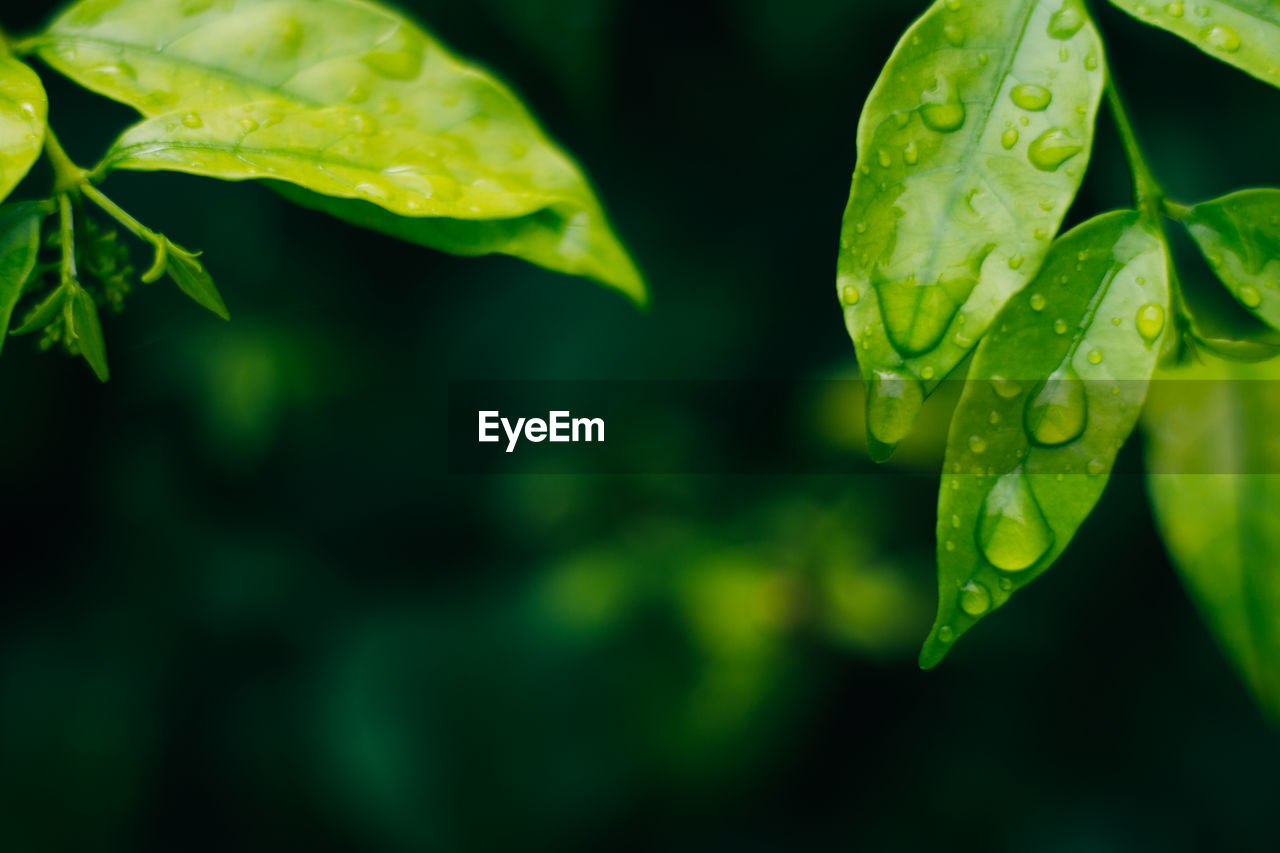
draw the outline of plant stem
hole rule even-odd
[[[74,227],[74,222],[70,196],[65,192],[58,195],[59,214],[60,218],[61,268],[61,282],[64,287],[77,282],[77,274],[75,262]]]
[[[139,222],[89,182],[80,187],[83,195],[136,237],[140,239],[153,244],[159,241],[161,237]]]
[[[170,245],[166,238],[146,227],[106,196],[91,183],[87,181],[80,188],[84,196],[137,238],[151,245],[155,253],[152,265],[141,277],[144,282],[156,281],[165,271]]]
[[[1133,177],[1134,206],[1155,221],[1159,221],[1164,193],[1145,158],[1135,132],[1130,118],[1113,79],[1108,75],[1106,93],[1109,107],[1118,130]]]
[[[44,149],[54,171],[55,183],[55,192],[64,193],[80,191],[88,182],[88,172],[73,162],[62,147],[51,127],[46,126]]]
[[[1106,96],[1132,173],[1134,206],[1153,226],[1164,244],[1169,281],[1173,322],[1179,333],[1177,340],[1182,340],[1193,331],[1193,322],[1173,260],[1163,216],[1167,215],[1181,221],[1190,213],[1189,208],[1167,198],[1163,188],[1156,179],[1144,155],[1129,115],[1112,77],[1108,74],[1106,85]]]

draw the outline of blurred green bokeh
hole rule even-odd
[[[1279,739],[1266,727],[1179,588],[1151,526],[1139,477],[1121,474],[1058,567],[972,635],[939,672],[918,673],[913,658],[933,611],[933,511],[944,404],[893,468],[851,477],[468,477],[445,474],[446,383],[452,379],[809,379],[850,374],[852,355],[831,282],[858,112],[880,65],[920,5],[839,0],[485,0],[464,4],[423,0],[402,5],[453,46],[507,78],[587,169],[651,283],[654,308],[645,315],[606,290],[504,258],[458,259],[425,251],[295,208],[265,189],[173,175],[116,175],[106,189],[140,218],[204,254],[234,317],[223,325],[162,284],[141,290],[106,327],[114,380],[99,387],[83,365],[11,340],[0,363],[0,459],[6,551],[0,630],[0,849],[12,851],[666,849],[1274,850]],[[1108,9],[1097,8],[1116,70],[1161,178],[1186,201],[1279,180],[1280,93]],[[129,112],[47,75],[52,122],[75,158],[89,163],[130,120]],[[1124,162],[1107,121],[1073,220],[1128,203]],[[798,400],[816,442],[862,454],[856,400]],[[2,13],[9,32],[36,28],[50,11],[35,5]]]

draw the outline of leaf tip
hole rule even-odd
[[[936,627],[926,639],[919,654],[918,663],[921,670],[928,671],[939,665],[946,656],[954,640],[945,643],[938,637],[939,631]]]
[[[868,454],[872,460],[877,463],[883,463],[890,459],[897,447],[897,442],[891,443],[886,443],[879,440],[872,434],[868,430],[867,439]]]

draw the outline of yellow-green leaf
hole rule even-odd
[[[1144,2],[1140,0],[1111,0],[1112,4],[1139,20],[1177,35],[1206,53],[1273,85],[1280,85],[1280,5],[1273,0],[1174,0],[1170,2]]]
[[[39,78],[29,66],[0,49],[0,200],[5,199],[27,173],[40,154],[46,127],[47,99]]]
[[[1082,179],[1091,151],[1094,122],[1104,83],[1103,52],[1095,27],[1078,0],[938,0],[902,37],[866,102],[858,128],[858,160],[843,224],[837,287],[865,380],[869,381],[868,426],[873,454],[884,457],[910,429],[921,401],[972,349],[1006,300],[1034,276]]]
[[[574,162],[549,140],[516,97],[493,77],[457,59],[426,32],[396,13],[362,0],[82,0],[57,19],[36,42],[40,57],[88,88],[133,106],[151,119],[126,133],[104,168],[177,169],[226,179],[270,178],[291,183],[310,192],[303,202],[408,239],[460,254],[506,252],[559,271],[588,276],[644,301],[643,280],[614,235],[587,180]],[[382,210],[413,221],[389,224]],[[537,240],[527,235],[536,228],[547,232]],[[185,160],[174,150],[188,145]]]
[[[1149,495],[1162,538],[1183,581],[1218,640],[1270,715],[1280,722],[1280,522],[1280,444],[1276,439],[1276,424],[1280,422],[1280,360],[1248,365],[1209,358],[1204,364],[1160,373],[1143,415]]]

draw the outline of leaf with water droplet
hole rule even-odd
[[[1250,189],[1194,205],[1184,223],[1206,259],[1217,260],[1211,265],[1215,274],[1244,308],[1274,329],[1280,330],[1280,225],[1272,223],[1280,221],[1280,189]]]
[[[944,468],[948,482],[940,491],[937,524],[939,604],[936,624],[920,655],[923,667],[936,665],[962,634],[1048,568],[1059,557],[1100,496],[1119,447],[1135,426],[1159,353],[1132,323],[1112,324],[1111,316],[1134,317],[1148,305],[1168,305],[1166,246],[1135,211],[1119,211],[1092,219],[1057,239],[1033,282],[1009,301],[977,349],[949,433]],[[966,589],[979,584],[992,598],[980,609]],[[1035,309],[1041,298],[1055,309],[1051,312]]]
[[[1078,0],[997,0],[949,5],[939,0],[903,36],[867,100],[858,125],[858,162],[845,214],[838,268],[839,292],[852,285],[861,298],[844,312],[864,379],[888,372],[920,381],[924,396],[932,392],[979,340],[1004,302],[1035,274],[1062,219],[1079,186],[1083,169],[1059,168],[1064,162],[1087,163],[1104,75],[1101,68],[1058,61],[1058,47],[1069,47],[1071,56],[1101,56],[1097,31]],[[880,456],[893,449],[874,434],[903,433],[903,408],[892,407],[893,425],[867,421]],[[1029,152],[1018,137],[1034,140],[1053,129],[1060,144]],[[974,62],[972,45],[979,37],[987,62]],[[907,150],[911,156],[881,156]]]
[[[1185,12],[1183,3],[1153,4],[1149,6],[1130,0],[1111,0],[1112,4],[1146,24],[1174,33],[1204,52],[1273,85],[1280,86],[1280,5],[1272,0],[1204,0],[1196,3],[1194,16]]]
[[[31,68],[7,52],[7,48],[0,44],[0,200],[6,198],[26,174],[39,156],[42,149],[46,127],[47,99],[39,78]]]
[[[8,203],[0,207],[0,351],[8,332],[13,313],[35,268],[39,253],[41,224],[48,213],[47,207],[39,202]]]
[[[1244,365],[1210,357],[1195,365],[1159,373],[1143,416],[1148,493],[1160,534],[1182,581],[1208,625],[1264,709],[1280,723],[1280,571],[1280,525],[1280,445],[1275,442],[1275,424],[1280,421],[1280,361]]]
[[[507,253],[557,271],[589,277],[643,302],[647,296],[641,276],[613,232],[582,170],[547,137],[517,98],[492,76],[458,59],[430,35],[399,14],[372,3],[337,0],[228,0],[196,8],[181,0],[124,0],[86,12],[92,0],[81,0],[30,42],[44,61],[82,85],[136,108],[150,119],[128,131],[102,168],[169,169],[234,180],[254,178],[293,184],[284,194],[298,202],[413,242],[462,255]],[[96,73],[125,62],[132,73]]]

